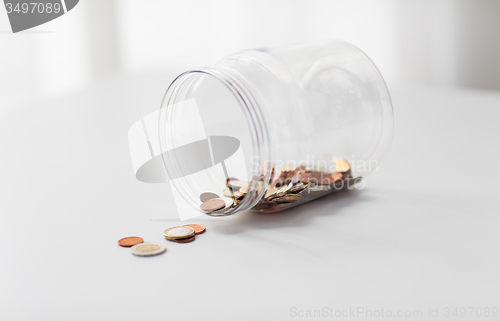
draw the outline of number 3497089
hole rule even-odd
[[[34,12],[41,13],[58,13],[62,10],[61,3],[19,3],[15,4],[9,3],[4,3],[8,13],[16,12],[17,13],[36,13]]]

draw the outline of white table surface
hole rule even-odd
[[[1,211],[0,236],[0,320],[275,320],[304,319],[309,310],[320,310],[322,315],[312,319],[368,319],[369,314],[392,313],[393,319],[418,320],[427,319],[430,308],[442,319],[455,320],[447,309],[458,307],[485,309],[500,308],[500,197],[497,182],[500,175],[500,93],[462,90],[395,89],[391,92],[395,109],[395,135],[392,148],[380,171],[367,179],[366,189],[330,196],[282,213],[265,215],[247,212],[225,218],[202,217],[187,222],[205,224],[207,232],[188,245],[165,241],[162,230],[180,224],[169,185],[147,184],[135,180],[131,166],[127,138],[128,127],[140,117],[157,108],[172,75],[144,75],[106,81],[75,93],[0,113],[0,193]],[[146,240],[165,243],[168,250],[164,255],[147,258],[136,257],[117,245],[118,238],[137,234]],[[397,313],[406,313],[407,317],[395,318]],[[341,312],[345,318],[334,318]]]

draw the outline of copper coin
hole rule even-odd
[[[236,199],[242,199],[245,195],[245,193],[243,193],[240,191],[235,191],[233,195]]]
[[[330,175],[322,172],[311,172],[309,177],[309,181],[317,184],[324,185],[328,185],[332,183],[333,183],[333,181]]]
[[[197,224],[187,224],[189,225],[184,225],[192,228],[195,230],[195,235],[201,234],[201,233],[205,232],[206,229],[205,226]]]
[[[192,236],[194,237],[183,239],[181,239],[171,240],[177,243],[187,243],[191,242],[195,240],[195,236]]]
[[[127,237],[123,238],[118,241],[118,245],[124,247],[130,247],[141,243],[145,241],[140,237],[135,237],[135,236],[133,237]]]
[[[337,173],[335,174],[331,174],[331,179],[332,177],[333,181],[337,181],[342,179],[343,178],[343,174],[341,173]]]
[[[200,209],[205,212],[210,212],[224,208],[226,204],[224,200],[218,198],[216,199],[212,199],[204,202],[200,205]]]
[[[309,183],[310,178],[310,174],[308,173],[303,173],[302,175],[301,173],[300,180],[301,181],[306,184]]]
[[[211,199],[218,198],[220,197],[216,194],[211,192],[205,192],[200,195],[200,200],[203,202],[210,200]]]
[[[302,165],[298,167],[298,171],[302,173],[304,173],[308,171],[306,166]]]

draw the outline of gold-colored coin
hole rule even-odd
[[[264,200],[269,201],[274,201],[274,199],[285,196],[287,194],[285,193],[276,193],[272,195],[271,195],[267,198]]]
[[[270,188],[267,190],[266,191],[264,198],[267,198],[271,196],[272,195],[276,194],[278,191],[278,189],[276,188]]]
[[[293,183],[289,183],[289,184],[283,186],[279,189],[278,193],[285,193],[290,189],[293,187]]]
[[[297,201],[299,198],[300,200],[301,195],[293,194],[288,194],[282,197],[276,198],[272,201],[274,201],[278,203],[289,203]]]
[[[184,239],[176,239],[171,241],[173,241],[177,243],[189,243],[194,241],[195,240],[195,236],[192,237]]]
[[[350,170],[350,166],[348,162],[347,161],[343,159],[339,159],[336,163],[335,166],[336,172],[341,173],[345,173],[349,171]]]
[[[292,164],[286,164],[281,167],[281,172],[286,172],[286,173],[295,171],[297,168],[297,166]]]
[[[156,243],[139,243],[141,244],[134,245],[131,249],[131,253],[137,256],[152,256],[160,254],[165,252],[166,251],[166,247],[164,245]]]
[[[227,197],[231,197],[233,196],[233,192],[231,188],[228,187],[223,190],[223,195]]]
[[[241,187],[240,188],[239,190],[240,192],[245,194],[249,192],[248,191],[250,184],[247,183]]]
[[[306,187],[307,189],[308,184],[298,184],[291,188],[288,192],[291,193],[298,193],[302,192]]]
[[[234,192],[234,190],[238,190],[242,187],[248,184],[247,182],[242,181],[232,178],[227,183],[227,187],[229,187],[233,189]]]
[[[158,244],[145,244],[142,246],[140,246],[136,248],[137,251],[142,252],[148,252],[155,251],[161,248],[162,247]]]

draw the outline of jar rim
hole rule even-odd
[[[166,152],[173,147],[172,137],[169,133],[169,123],[173,121],[171,110],[177,102],[182,100],[181,89],[186,86],[193,86],[200,77],[204,75],[209,76],[216,80],[229,90],[238,103],[245,116],[252,143],[252,173],[248,191],[240,203],[235,207],[229,207],[213,216],[225,216],[249,209],[256,205],[263,196],[265,191],[258,189],[259,178],[264,177],[265,181],[269,181],[272,172],[270,162],[271,149],[267,125],[263,116],[260,104],[241,76],[226,68],[218,66],[210,66],[184,72],[175,78],[166,91],[161,103],[159,122],[160,145],[164,167],[169,177],[175,177],[169,168],[176,165],[166,159]],[[188,193],[189,185],[176,178],[172,183],[184,200],[199,211],[200,210]]]

